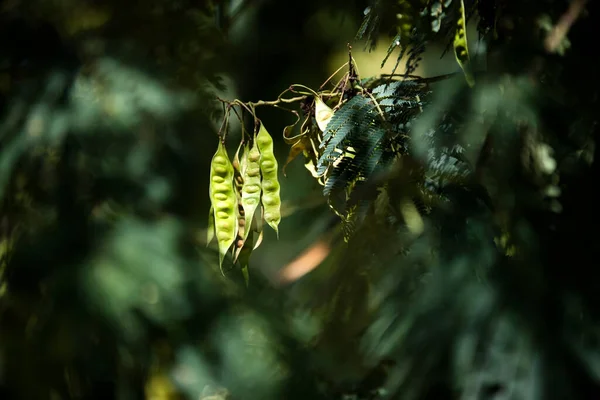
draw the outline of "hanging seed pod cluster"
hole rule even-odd
[[[210,191],[211,208],[209,214],[208,245],[216,237],[219,253],[219,265],[223,272],[223,262],[228,252],[231,252],[233,263],[240,266],[247,284],[249,279],[248,268],[250,255],[262,242],[264,221],[278,234],[278,226],[281,220],[281,212],[280,185],[278,179],[278,164],[273,152],[273,140],[261,121],[256,118],[256,127],[251,137],[247,138],[243,136],[232,162],[229,158],[222,138],[211,163],[210,176]]]
[[[321,85],[318,91],[300,84],[293,84],[272,101],[243,102],[237,99],[230,101],[222,99],[225,115],[220,132],[221,142],[212,160],[210,188],[211,209],[209,217],[208,244],[216,237],[220,256],[220,267],[222,271],[227,252],[231,252],[234,264],[238,263],[248,283],[248,263],[251,252],[261,244],[264,225],[269,225],[277,234],[281,216],[280,185],[278,179],[279,166],[273,152],[273,139],[263,124],[256,116],[255,109],[260,106],[273,107],[294,114],[295,122],[283,128],[283,141],[290,146],[289,154],[282,166],[283,175],[290,162],[303,155],[304,166],[323,188],[323,195],[331,210],[341,218],[344,239],[348,239],[359,225],[373,212],[374,204],[396,164],[407,154],[410,123],[422,113],[430,93],[429,83],[445,79],[452,75],[428,78],[414,76],[397,78],[393,75],[360,79],[349,46],[348,61]],[[240,121],[242,128],[242,139],[231,161],[224,146],[229,117],[234,114]],[[464,6],[462,8],[457,31],[456,50],[463,67],[468,71],[468,57],[465,32]],[[243,117],[248,114],[254,119],[254,129],[250,132],[246,131]],[[402,204],[404,214],[413,215],[414,207]],[[347,68],[336,84],[332,79]],[[425,188],[420,188],[425,199],[430,195]],[[408,229],[417,232],[421,229],[416,225]],[[292,92],[295,97],[283,96]],[[299,104],[297,111],[292,104]],[[324,88],[328,83],[332,88]]]

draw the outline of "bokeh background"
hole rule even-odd
[[[474,68],[481,80],[470,90],[447,40],[430,41],[415,73],[424,77],[456,73],[437,85],[428,110],[411,131],[411,141],[421,170],[455,170],[470,164],[469,182],[450,183],[419,210],[420,235],[416,235],[390,210],[393,229],[372,219],[348,244],[339,238],[339,219],[330,211],[320,187],[297,159],[280,178],[284,214],[277,237],[270,229],[250,260],[250,285],[245,287],[240,270],[219,271],[217,248],[206,245],[210,161],[216,149],[222,109],[217,97],[244,101],[273,100],[295,82],[316,89],[348,59],[348,43],[362,78],[392,72],[396,56],[380,66],[396,30],[397,14],[384,15],[393,22],[372,39],[378,44],[371,52],[355,38],[371,1],[189,0],[0,0],[0,399],[383,399],[555,399],[598,398],[600,374],[596,232],[597,200],[594,189],[598,99],[597,56],[584,41],[598,34],[591,4],[556,55],[543,50],[543,38],[570,6],[567,1],[463,1],[485,17],[492,39],[481,40],[476,14],[468,24],[468,42]],[[280,167],[289,155],[281,133],[294,117],[276,108],[261,107],[257,113],[273,137]],[[397,206],[416,190],[412,171],[398,174],[389,191]],[[234,120],[225,144],[232,157],[242,130]],[[284,282],[276,278],[293,267],[302,271]],[[451,148],[470,154],[467,161],[449,156]],[[381,1],[392,7],[418,1]]]

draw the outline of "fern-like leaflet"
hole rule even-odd
[[[371,179],[387,169],[397,157],[407,152],[408,128],[412,119],[421,112],[424,102],[429,92],[426,84],[416,80],[400,80],[380,84],[382,81],[363,82],[367,88],[352,97],[337,110],[329,123],[319,146],[319,155],[316,167],[318,175],[324,178],[323,194],[328,198],[330,206],[345,220],[346,224],[354,225],[355,219],[361,219],[366,213],[378,186],[367,184]]]

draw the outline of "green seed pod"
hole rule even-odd
[[[256,137],[255,135],[253,144],[248,153],[246,158],[246,162],[243,187],[242,188],[242,204],[245,216],[245,226],[249,228],[254,215],[258,206],[259,206],[261,197],[261,173],[260,166],[261,154],[258,147]],[[244,241],[247,239],[250,229],[246,229],[244,236]]]
[[[219,265],[222,272],[222,264],[225,256],[228,250],[234,242],[238,229],[236,208],[237,204],[237,197],[234,188],[234,168],[228,157],[224,144],[220,142],[217,150],[211,162],[210,181],[210,186],[209,191],[214,213],[215,233],[218,242],[219,252]]]
[[[261,121],[258,134],[256,136],[256,142],[261,155],[260,160],[260,168],[262,176],[262,202],[264,209],[264,221],[275,230],[278,237],[278,225],[281,220],[280,205],[281,207],[280,192],[280,185],[278,181],[278,164],[273,151],[273,140]]]
[[[475,82],[471,68],[468,50],[466,23],[464,0],[460,0],[460,14],[458,19],[454,41],[453,43],[456,60],[463,70],[467,82],[471,87],[474,86]]]
[[[264,230],[263,229],[264,211],[264,207],[261,205],[259,208],[260,214],[256,215],[252,222],[252,226],[251,228],[253,233],[257,234],[257,239],[253,247],[253,250],[256,250],[260,245],[262,243]]]

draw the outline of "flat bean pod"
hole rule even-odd
[[[454,41],[453,43],[456,59],[458,63],[463,70],[467,82],[471,87],[474,86],[475,82],[470,64],[470,59],[468,50],[467,35],[466,18],[464,0],[460,0],[460,15],[457,21],[456,31]]]
[[[246,165],[244,171],[244,181],[242,189],[242,204],[245,216],[245,226],[249,228],[257,208],[260,204],[262,188],[261,187],[261,171],[260,167],[261,155],[257,144],[256,135],[255,137],[252,146],[249,150],[246,159]],[[244,236],[244,241],[247,239],[250,229],[246,229]]]
[[[237,220],[237,199],[234,187],[234,168],[228,157],[224,144],[220,142],[217,150],[211,162],[210,179],[210,185],[209,189],[211,201],[214,213],[215,235],[217,239],[219,251],[219,265],[222,271],[222,264],[225,256],[235,239],[238,227]]]
[[[281,214],[280,209],[281,205],[280,194],[280,185],[278,181],[278,164],[273,152],[273,140],[261,121],[258,134],[256,136],[256,141],[260,154],[260,169],[262,176],[262,203],[264,210],[264,220],[278,234],[278,225],[281,220]]]

